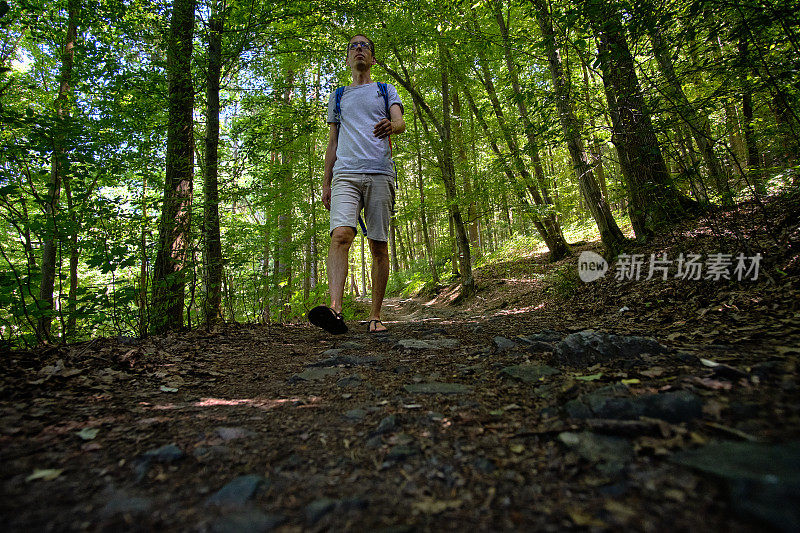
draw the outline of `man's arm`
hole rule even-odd
[[[400,105],[396,103],[393,103],[389,110],[391,119],[384,119],[377,123],[373,132],[375,136],[382,139],[393,134],[403,133],[406,129],[406,125],[403,118],[402,109]]]
[[[322,197],[323,205],[330,211],[332,174],[334,165],[337,158],[336,154],[338,146],[338,132],[339,124],[331,122],[330,127],[328,144],[326,150],[324,162],[323,188]]]

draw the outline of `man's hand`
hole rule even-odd
[[[377,137],[381,139],[388,137],[394,133],[394,128],[392,122],[388,119],[383,119],[375,125],[373,133]]]
[[[330,212],[331,202],[331,185],[323,185],[322,201],[326,209]]]

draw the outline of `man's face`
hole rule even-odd
[[[352,38],[348,44],[347,59],[347,64],[359,68],[365,68],[374,64],[375,64],[374,54],[369,42],[365,36],[357,35]]]

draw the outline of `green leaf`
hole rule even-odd
[[[577,376],[575,379],[582,381],[595,381],[600,379],[603,375],[602,373],[596,373],[598,374],[594,374],[583,376]]]
[[[28,482],[40,479],[46,481],[50,481],[55,479],[60,476],[64,469],[35,469],[33,473],[26,478],[27,483]]]
[[[91,440],[95,439],[98,434],[100,430],[97,428],[85,428],[75,434],[84,440]]]

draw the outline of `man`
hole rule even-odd
[[[347,328],[342,317],[342,301],[348,270],[348,253],[355,236],[360,212],[363,208],[371,257],[372,301],[367,330],[372,333],[387,331],[381,320],[381,309],[389,274],[388,235],[390,218],[394,202],[394,186],[395,174],[390,155],[389,135],[405,132],[403,106],[393,85],[386,84],[388,102],[377,85],[371,78],[371,67],[376,64],[374,42],[360,33],[349,39],[346,63],[351,70],[352,82],[341,95],[339,116],[336,112],[336,96],[332,93],[328,106],[329,140],[325,156],[322,201],[330,213],[330,230],[331,240],[327,263],[330,300],[330,307],[317,306],[308,313],[310,322],[333,334],[345,333]],[[389,117],[385,116],[388,103]]]

